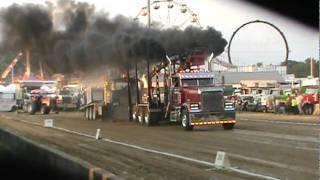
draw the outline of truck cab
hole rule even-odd
[[[201,125],[208,125],[217,123],[217,124],[221,123],[225,129],[232,129],[235,122],[235,108],[233,103],[225,100],[224,95],[224,89],[221,83],[216,79],[214,74],[210,72],[184,72],[178,73],[173,78],[173,84],[171,100],[172,104],[170,108],[171,110],[170,117],[170,121],[181,121],[183,127],[187,130],[191,130],[194,126]]]

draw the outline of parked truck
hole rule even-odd
[[[315,107],[315,105],[319,103],[319,98],[320,94],[319,87],[314,87],[310,86],[305,89],[305,92],[303,96],[302,103],[302,108],[305,114],[310,115],[312,115],[314,111]]]
[[[155,66],[149,74],[150,80],[142,80],[138,81],[140,89],[136,105],[134,105],[132,117],[141,124],[144,124],[149,126],[154,125],[163,120],[180,123],[185,130],[191,130],[196,126],[202,126],[221,125],[225,129],[233,129],[236,122],[235,117],[235,106],[233,102],[227,101],[224,97],[224,79],[216,76],[213,72],[202,71],[200,66],[203,66],[208,55],[196,52],[186,56],[167,57],[166,61],[162,62]]]
[[[319,77],[316,78],[308,77],[308,79],[304,80],[301,84],[302,92],[304,92],[302,102],[302,110],[303,110],[305,114],[309,115],[313,114],[314,111],[317,104],[319,104],[320,90],[320,81]]]
[[[26,112],[32,115],[36,113],[36,112],[40,112],[42,114],[48,114],[51,112],[58,113],[57,104],[57,96],[55,90],[57,85],[57,81],[50,81],[30,80],[27,80],[23,81],[19,81],[17,85],[16,96],[16,102],[17,112]]]
[[[58,97],[57,102],[58,108],[64,111],[72,109],[73,110],[78,110],[80,106],[80,102],[79,85],[77,84],[69,84],[64,86],[58,90]]]

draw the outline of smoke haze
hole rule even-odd
[[[64,31],[56,31],[53,27],[52,14],[53,6],[49,4],[46,6],[31,4],[18,5],[14,4],[7,8],[1,10],[2,36],[3,38],[0,49],[4,50],[9,49],[19,51],[23,50],[27,48],[31,49],[31,55],[38,57],[34,61],[41,61],[55,73],[72,73],[78,71],[84,72],[92,70],[97,67],[106,66],[112,66],[121,68],[131,66],[136,62],[144,61],[148,56],[153,62],[162,60],[167,55],[187,54],[195,48],[202,48],[208,53],[213,52],[216,56],[222,53],[227,43],[220,32],[211,27],[204,29],[193,27],[189,27],[184,30],[172,29],[161,30],[157,29],[149,29],[123,16],[119,16],[113,19],[109,19],[107,13],[95,13],[93,7],[86,3],[73,3],[62,5],[69,7],[64,9],[66,27]]]

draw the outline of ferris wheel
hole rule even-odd
[[[201,27],[199,20],[198,15],[191,10],[187,4],[180,2],[172,0],[155,0],[150,3],[150,13],[151,27],[156,28],[165,29],[170,28],[174,28],[183,29],[189,26]],[[136,21],[138,21],[146,25],[148,24],[148,6],[145,6],[141,8],[141,9],[134,19]]]

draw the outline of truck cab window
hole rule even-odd
[[[182,82],[183,87],[196,86],[198,86],[198,80],[196,79],[183,79]]]
[[[213,78],[205,78],[203,79],[199,79],[199,86],[213,86],[214,84]]]

